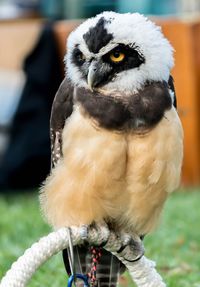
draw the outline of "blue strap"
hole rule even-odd
[[[76,275],[71,275],[69,278],[67,287],[72,287],[73,281],[74,283],[74,278],[76,278],[81,279],[84,283],[84,287],[89,287],[88,278],[88,276],[87,275],[79,274],[74,274]]]

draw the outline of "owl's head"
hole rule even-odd
[[[171,69],[173,66],[173,49],[169,42],[163,35],[159,27],[139,13],[129,14],[122,14],[111,12],[104,12],[94,17],[89,19],[83,23],[74,31],[70,35],[68,39],[66,60],[67,72],[68,76],[74,85],[77,86],[91,89],[116,90],[124,92],[134,92],[141,88],[148,81],[168,81]]]

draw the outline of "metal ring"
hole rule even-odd
[[[75,279],[75,277],[82,280],[84,283],[84,287],[89,287],[88,279],[87,275],[79,274],[73,274],[75,275],[71,275],[68,281],[68,283],[67,287],[71,287]]]

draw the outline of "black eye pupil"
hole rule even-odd
[[[85,60],[83,53],[79,50],[77,50],[75,54],[75,58],[76,57],[78,61],[83,63]]]
[[[113,54],[115,58],[119,58],[120,54],[120,52],[119,51],[115,51]]]
[[[75,47],[74,51],[73,49],[72,59],[75,64],[76,65],[80,67],[81,66],[84,64],[85,60],[84,54],[80,51],[78,47]]]

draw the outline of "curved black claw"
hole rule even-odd
[[[139,260],[144,254],[144,246],[142,241],[139,236],[135,236],[135,237],[130,239],[127,245],[123,244],[121,247],[117,252],[117,253],[127,261],[132,262]]]

